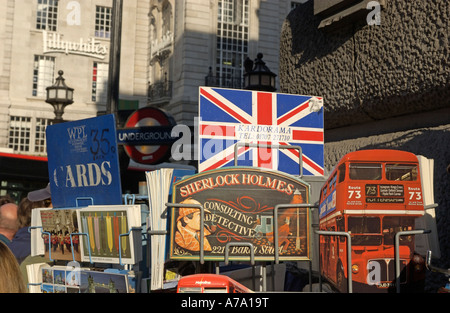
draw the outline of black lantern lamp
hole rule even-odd
[[[263,54],[258,52],[257,57],[254,63],[248,57],[244,62],[245,73],[244,74],[244,89],[264,91],[268,91],[271,92],[276,91],[275,84],[275,79],[277,75],[269,70],[264,61],[262,61]]]
[[[52,105],[54,109],[55,117],[54,123],[59,123],[63,122],[62,116],[64,112],[65,107],[73,103],[73,93],[74,89],[69,87],[65,84],[65,80],[62,75],[63,75],[63,71],[59,69],[58,73],[59,77],[56,79],[55,84],[51,86],[46,88],[47,94],[46,102]]]

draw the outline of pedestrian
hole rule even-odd
[[[52,207],[50,188],[48,184],[46,188],[30,192],[28,194],[26,198],[22,199],[19,205],[18,213],[19,229],[9,245],[10,249],[16,257],[20,265],[20,269],[26,285],[28,282],[28,278],[26,266],[37,263],[50,263],[50,260],[41,255],[33,256],[31,254],[31,233],[27,230],[31,225],[31,213],[34,208],[39,208]]]
[[[18,207],[15,203],[11,202],[7,202],[0,206],[0,241],[4,242],[5,244],[9,244],[13,238],[18,229],[18,217],[17,215]]]
[[[15,257],[7,245],[0,241],[0,293],[26,293],[26,286],[24,282],[22,274],[20,270],[19,265]]]
[[[27,198],[23,198],[19,204],[17,213],[18,217],[18,229],[8,246],[16,257],[19,264],[29,255],[31,254],[31,235],[28,229],[31,225],[31,217],[32,209],[36,207],[43,207],[45,203],[41,202],[41,203],[32,202]]]
[[[1,206],[8,203],[14,203],[14,201],[10,195],[6,194],[7,195],[0,196],[0,206]]]
[[[45,202],[43,207],[51,207],[51,193],[50,184],[48,184],[45,188],[29,192],[27,196],[28,199],[33,202],[38,202],[43,201]]]
[[[16,257],[20,265],[24,259],[31,254],[31,233],[27,230],[31,225],[31,221],[32,209],[37,208],[52,207],[50,198],[51,196],[49,184],[46,188],[30,192],[27,196],[20,201],[17,214],[18,216],[18,229],[14,237],[8,245],[8,246]]]

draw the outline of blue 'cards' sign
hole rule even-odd
[[[75,207],[87,204],[104,205],[122,204],[121,184],[117,145],[117,138],[114,115],[104,115],[104,116],[52,125],[47,127],[46,134],[48,158],[48,166],[53,208]]]

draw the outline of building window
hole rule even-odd
[[[110,38],[111,28],[111,22],[112,8],[106,7],[98,6],[96,7],[95,28],[95,35],[96,37],[105,38]]]
[[[168,2],[168,1],[164,3],[162,13],[162,34],[165,35],[170,32],[171,32],[172,16],[172,8],[170,2]]]
[[[33,73],[33,77],[32,96],[42,97],[46,97],[46,87],[53,85],[54,75],[55,61],[55,57],[43,56],[35,55],[34,60]]]
[[[42,30],[53,31],[57,31],[57,27],[58,5],[58,0],[38,0],[37,12],[36,27],[37,29]]]
[[[104,63],[94,62],[93,66],[92,83],[92,101],[98,103],[106,103],[107,99],[107,94],[108,72],[108,64]]]
[[[31,122],[31,118],[29,117],[11,116],[10,119],[9,144],[9,148],[11,148],[16,152],[30,152],[30,144]]]
[[[39,154],[45,154],[46,152],[46,138],[45,134],[46,128],[47,126],[52,124],[51,119],[38,118],[36,119],[35,132],[35,139],[34,152],[35,152]]]
[[[8,143],[8,147],[13,149],[17,153],[26,153],[33,152],[42,155],[46,154],[46,142],[45,133],[46,127],[52,123],[50,119],[25,117],[21,116],[10,116],[10,122]],[[32,131],[34,128],[34,134]]]
[[[217,52],[216,69],[217,77],[220,81],[219,85],[226,87],[240,88],[242,84],[243,71],[244,69],[243,64],[244,60],[248,53],[249,13],[249,7],[248,0],[222,0],[218,2]],[[236,87],[236,81],[238,82]]]

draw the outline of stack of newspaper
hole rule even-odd
[[[166,235],[158,234],[156,233],[167,231],[167,218],[168,214],[166,204],[168,200],[172,177],[173,173],[173,169],[163,168],[163,169],[147,172],[146,173],[146,177],[148,189],[149,205],[149,228],[152,234],[151,239],[151,290],[163,289],[164,271],[164,266],[166,250]]]

